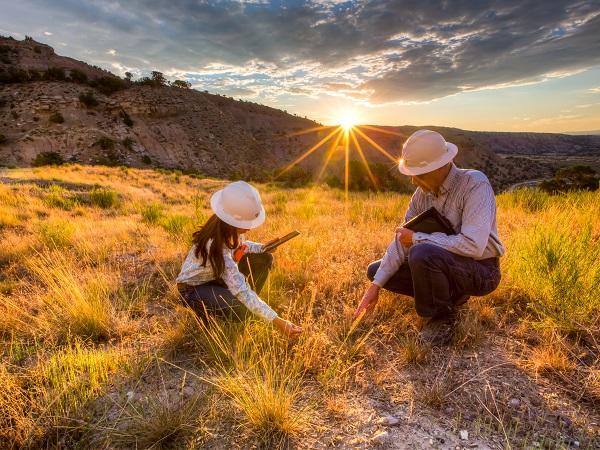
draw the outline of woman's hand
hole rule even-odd
[[[359,305],[358,306],[353,315],[353,320],[359,317],[364,310],[366,315],[374,308],[378,301],[379,291],[380,287],[372,283],[371,285],[364,294]]]
[[[413,244],[413,238],[414,232],[411,230],[407,228],[401,227],[396,228],[396,232],[402,245],[406,248],[410,248]]]
[[[295,339],[299,337],[303,330],[302,328],[296,325],[289,321],[279,318],[281,317],[276,317],[272,322],[275,328],[284,336],[289,339]]]

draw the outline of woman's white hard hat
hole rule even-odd
[[[439,169],[454,159],[458,152],[458,149],[456,145],[446,141],[441,134],[430,130],[423,129],[415,132],[405,141],[402,151],[402,157],[399,163],[399,171],[403,174],[410,176],[421,175]]]
[[[244,181],[237,181],[229,184],[212,195],[210,203],[212,211],[222,220],[232,226],[243,229],[251,229],[260,226],[265,220],[266,214],[258,191],[252,186]]]

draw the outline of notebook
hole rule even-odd
[[[421,232],[429,234],[436,232],[441,232],[450,235],[457,234],[449,220],[439,213],[435,207],[431,207],[431,208],[411,219],[402,226],[416,232]]]

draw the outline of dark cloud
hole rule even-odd
[[[140,69],[154,68],[194,73],[202,72],[207,65],[217,63],[233,66],[228,76],[249,66],[265,68],[254,86],[242,88],[250,92],[258,92],[262,86],[285,92],[309,92],[331,83],[340,83],[373,102],[406,101],[423,101],[473,89],[540,80],[552,73],[573,71],[600,65],[600,0],[588,1],[511,0],[503,1],[400,1],[380,0],[361,2],[278,1],[265,4],[252,2],[130,0],[123,2],[57,0],[52,2],[21,0],[18,7],[4,6],[0,26],[8,29],[8,23],[47,25],[59,39],[104,55],[107,48],[117,48],[116,61],[123,65]],[[14,16],[28,13],[32,16],[24,20]]]

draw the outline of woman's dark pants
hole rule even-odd
[[[205,284],[187,288],[180,292],[185,304],[193,309],[201,318],[205,318],[207,314],[213,316],[229,318],[235,320],[240,320],[246,317],[250,312],[229,290],[223,281],[219,279]],[[245,275],[250,286],[258,295],[263,287],[273,263],[273,255],[269,253],[250,253],[244,255],[238,264],[240,272]]]
[[[435,245],[426,243],[420,243],[412,246],[409,250],[407,260],[383,287],[384,289],[409,296],[414,297],[416,312],[423,317],[444,318],[452,315],[457,304],[462,296],[482,296],[493,292],[497,287],[501,278],[498,258],[479,260],[455,254]],[[378,260],[370,264],[367,271],[368,278],[372,281],[382,260]]]

